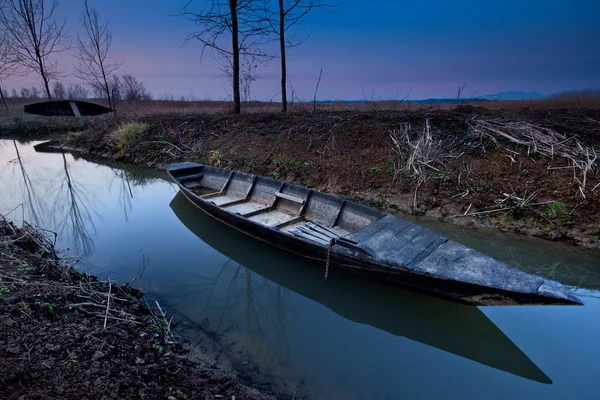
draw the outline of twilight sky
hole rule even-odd
[[[298,35],[311,35],[301,47],[288,53],[288,76],[299,98],[303,100],[311,100],[319,73],[323,68],[323,76],[319,90],[319,99],[363,99],[362,85],[368,97],[378,99],[443,97],[456,95],[456,87],[467,83],[463,96],[467,97],[514,90],[551,93],[563,90],[600,86],[600,0],[475,0],[377,1],[346,0],[345,4],[328,12],[318,10],[307,17],[299,28]],[[114,37],[112,55],[125,62],[118,73],[130,73],[141,79],[154,96],[192,94],[200,99],[225,99],[230,91],[228,82],[212,59],[206,57],[200,62],[200,46],[197,41],[183,45],[185,37],[197,27],[191,22],[177,15],[187,0],[90,0],[110,26]],[[252,91],[255,98],[267,101],[279,93],[279,60],[274,60],[266,67],[260,67]],[[67,31],[73,39],[80,30],[81,0],[61,0],[57,15],[67,19]],[[60,56],[61,67],[65,72],[64,83],[78,82],[70,73],[74,59],[68,52]],[[10,87],[41,85],[37,76],[6,80],[3,85]],[[200,10],[205,1],[195,0],[192,6]]]

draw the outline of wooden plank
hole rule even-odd
[[[272,227],[275,228],[280,229],[289,225],[299,222],[303,221],[305,217],[302,215],[282,223]]]
[[[309,229],[309,228],[302,226],[298,226],[297,229],[306,234],[310,236],[314,236],[322,240],[329,242],[332,238],[329,237],[325,235],[314,231]]]
[[[240,214],[244,217],[249,218],[258,214],[266,212],[271,211],[272,206],[266,206],[260,209],[244,214]]]
[[[330,238],[339,238],[339,236],[335,234],[330,231],[316,225],[313,223],[309,222],[306,224],[307,228],[326,236]]]
[[[312,222],[314,223],[313,224],[319,227],[324,230],[329,232],[336,237],[341,237],[341,235],[337,232],[330,228],[322,222],[317,220],[316,220]]]
[[[295,202],[302,205],[304,204],[305,200],[297,197],[286,194],[279,192],[278,191],[275,195],[280,198],[281,198]]]
[[[316,242],[323,245],[329,245],[329,242],[322,240],[312,236],[307,235],[300,231],[293,229],[292,228],[289,232],[296,236],[312,241]]]
[[[413,224],[412,223],[404,220],[400,220],[396,217],[391,215],[387,215],[382,218],[372,223],[366,227],[354,233],[347,238],[349,238],[357,242],[364,242],[370,238],[375,236],[382,232],[399,227],[399,226],[405,228]]]
[[[220,191],[215,191],[217,192],[210,193],[200,196],[203,199],[208,199],[221,196],[224,194]]]
[[[224,193],[227,189],[231,181],[234,174],[234,171],[230,171],[232,172],[230,173],[227,180],[224,184],[221,190],[222,193]]]
[[[335,227],[338,223],[341,216],[343,210],[345,206],[347,201],[345,200],[344,200],[332,225],[332,227]]]
[[[441,235],[418,225],[413,224],[406,227],[400,223],[392,225],[389,230],[382,231],[362,243],[372,248],[377,254],[378,259],[406,268],[414,259],[419,257],[431,245],[439,241]]]
[[[244,199],[238,199],[225,203],[221,204],[218,206],[222,208],[235,205],[242,203],[244,203],[247,201]]]
[[[267,226],[272,227],[288,221],[295,218],[293,215],[277,210],[271,210],[249,217],[251,221]]]
[[[282,191],[282,190],[286,184],[286,182],[282,182],[276,193],[271,206],[274,208],[276,206],[279,199],[279,198],[277,195],[277,193]]]
[[[181,177],[175,178],[178,180],[182,182],[183,181],[200,178],[205,174],[201,173],[197,173],[199,174],[194,174]]]
[[[310,199],[314,191],[314,190],[311,189],[308,194],[306,199],[301,208],[299,213],[300,215],[304,215],[306,213],[306,209],[308,205]]]
[[[254,176],[251,184],[246,193],[245,198],[246,200],[250,200],[249,199],[254,188],[256,183],[257,177],[258,176]]]

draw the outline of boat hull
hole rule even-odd
[[[108,113],[114,111],[111,109],[101,105],[85,101],[75,100],[71,101],[67,100],[60,100],[56,101],[47,101],[26,105],[24,108],[24,112],[31,114],[46,116],[94,116]]]
[[[417,272],[353,251],[346,251],[338,246],[333,249],[307,240],[300,240],[296,237],[280,230],[264,225],[230,212],[196,194],[176,178],[167,166],[167,170],[186,198],[207,214],[221,222],[243,233],[277,248],[290,252],[300,257],[317,261],[322,263],[325,278],[329,270],[338,270],[398,285],[472,305],[516,305],[539,304],[581,304],[579,300],[569,295],[554,297],[535,291],[530,292],[506,290],[468,282],[436,276],[426,272]],[[506,266],[514,271],[516,281],[522,276],[530,276]],[[448,242],[453,245],[463,247],[440,236],[443,240],[437,246]],[[544,281],[539,277],[540,287]]]

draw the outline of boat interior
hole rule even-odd
[[[169,171],[177,181],[202,199],[230,212],[255,222],[322,245],[328,245],[332,239],[341,239],[359,231],[385,215],[378,211],[336,197],[284,182],[229,170],[200,165],[188,168],[176,169]]]

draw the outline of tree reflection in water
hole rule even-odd
[[[250,368],[260,364],[262,373],[267,374],[281,382],[289,378],[290,370],[280,368],[283,364],[289,367],[290,355],[287,334],[287,319],[284,311],[292,306],[286,303],[288,298],[286,289],[251,271],[247,268],[227,258],[221,267],[210,276],[201,276],[196,278],[209,285],[190,284],[182,288],[185,292],[184,297],[203,295],[193,293],[200,290],[209,292],[202,307],[195,311],[199,314],[190,316],[195,321],[205,320],[208,324],[208,330],[220,336],[230,349],[230,355],[239,366]],[[209,315],[204,314],[209,310]]]
[[[16,140],[12,140],[17,158],[12,161],[17,162],[23,179],[23,184],[21,188],[23,192],[22,198],[26,200],[23,205],[30,221],[34,224],[39,226],[43,225],[43,221],[41,219],[44,214],[43,206],[39,196],[36,192],[37,185],[34,185],[24,165]]]
[[[71,242],[76,251],[83,253],[83,255],[88,255],[92,253],[94,249],[94,244],[93,237],[97,234],[94,217],[101,218],[100,214],[96,211],[91,211],[96,209],[97,204],[94,196],[89,193],[85,186],[78,183],[73,179],[70,173],[69,163],[64,153],[62,155],[64,176],[57,188],[55,199],[53,206],[54,210],[54,224],[59,234],[67,234],[71,236]]]

